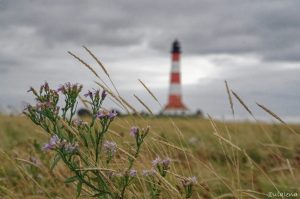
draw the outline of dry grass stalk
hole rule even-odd
[[[232,113],[233,117],[234,115],[234,110],[232,98],[229,88],[227,81],[225,80],[226,91],[228,95],[228,98],[229,100]]]
[[[119,96],[120,100],[129,108],[135,113],[135,114],[140,115],[138,111],[132,106],[131,107],[130,103],[127,102],[123,97]]]
[[[134,94],[134,97],[144,106],[151,115],[153,115],[153,113],[149,107],[137,96]]]
[[[160,143],[169,147],[176,149],[180,151],[188,153],[187,152],[186,150],[174,145],[164,141],[154,138],[152,138],[155,142]]]
[[[90,108],[88,106],[88,101],[84,99],[79,95],[80,96],[78,96],[80,100],[86,109]]]
[[[93,58],[102,69],[107,76],[112,85],[114,89],[118,95],[119,97],[120,95],[120,93],[119,93],[117,88],[111,78],[107,70],[100,60],[86,47],[84,45],[83,48],[85,48],[85,49]],[[103,83],[105,82],[103,81],[102,81]],[[106,84],[105,85],[108,87]]]
[[[148,92],[153,98],[153,99],[159,103],[159,105],[161,105],[159,101],[153,93],[154,92],[150,92],[152,91],[139,79],[138,80]]]
[[[91,66],[84,61],[74,54],[72,52],[68,51],[69,54],[71,55],[85,66],[100,80],[107,88],[108,86],[96,72]]]
[[[132,106],[123,98],[119,95],[120,96],[117,96],[111,91],[103,85],[101,83],[97,82],[94,82],[98,85],[103,89],[111,96],[118,101],[127,112],[128,113],[130,113],[128,109],[128,108],[136,114],[139,115],[138,111]]]
[[[295,181],[296,184],[297,181],[295,175],[293,171],[293,168],[292,168],[289,160],[287,158],[286,160],[288,167],[289,170],[292,176],[294,181]]]
[[[92,67],[77,56],[71,52],[69,50],[68,53],[80,62],[90,70],[96,77],[100,78],[98,74],[96,72]]]
[[[255,103],[266,112],[275,118],[282,123],[286,125],[286,123],[276,114],[269,109],[262,105],[258,103]]]
[[[85,46],[82,47],[95,59],[95,60],[102,69],[107,76],[109,77],[109,74],[104,66],[96,56]]]
[[[95,83],[108,93],[112,98],[116,100],[119,104],[120,105],[125,109],[128,114],[129,112],[129,111],[127,107],[123,104],[122,100],[121,100],[111,91],[106,87],[100,83],[96,81],[95,82]]]
[[[299,135],[297,132],[296,133],[294,129],[293,129],[285,122],[276,114],[269,109],[262,105],[258,103],[255,103],[266,112],[279,121],[286,126],[289,130],[297,135]]]
[[[241,148],[234,144],[230,141],[220,135],[216,127],[216,125],[212,118],[210,118],[212,117],[208,115],[209,117],[209,121],[210,121],[212,126],[214,130],[214,134],[213,132],[214,135],[228,144],[239,151],[242,151]]]
[[[253,118],[254,116],[252,112],[246,105],[243,101],[235,92],[231,90],[232,93],[235,97],[240,103],[247,111]]]

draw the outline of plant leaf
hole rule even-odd
[[[77,185],[77,193],[76,198],[78,198],[80,196],[82,187],[82,183],[80,180]]]
[[[64,183],[70,183],[76,181],[78,179],[76,175],[71,177],[70,177],[65,180]]]
[[[59,154],[55,154],[57,155],[53,158],[50,168],[52,172],[55,166],[56,166],[58,162],[61,158]]]

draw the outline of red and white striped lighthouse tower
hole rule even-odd
[[[163,111],[163,114],[172,115],[179,115],[186,114],[188,110],[186,106],[184,105],[182,101],[181,88],[180,65],[180,59],[181,51],[179,41],[175,40],[172,45],[171,55],[172,59],[171,71],[170,80],[170,88],[169,93],[168,102]]]

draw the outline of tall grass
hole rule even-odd
[[[266,198],[272,196],[268,192],[300,194],[300,150],[299,139],[300,125],[288,125],[276,114],[263,105],[257,105],[281,123],[268,124],[258,121],[253,113],[244,101],[236,92],[232,91],[226,81],[226,89],[232,114],[235,114],[234,107],[241,106],[253,117],[254,122],[226,122],[215,120],[212,115],[206,118],[165,117],[156,117],[152,115],[148,117],[142,117],[136,110],[134,105],[127,102],[119,93],[107,69],[88,48],[84,47],[88,54],[92,56],[103,72],[104,77],[100,76],[92,66],[70,52],[70,54],[87,67],[97,78],[96,85],[108,93],[108,98],[114,102],[118,107],[122,107],[124,112],[136,114],[123,117],[116,117],[107,132],[105,139],[116,142],[119,149],[108,168],[103,161],[92,168],[82,168],[87,170],[112,171],[121,172],[123,165],[127,164],[128,159],[135,151],[135,141],[130,135],[129,130],[134,126],[141,127],[151,126],[151,130],[145,139],[139,156],[135,157],[134,168],[138,173],[126,189],[124,198],[183,198],[187,197],[184,184],[191,176],[197,176],[197,182],[194,186],[190,198]],[[77,194],[78,182],[65,183],[66,179],[74,175],[60,160],[53,169],[54,153],[46,153],[41,150],[41,145],[46,142],[49,138],[40,127],[35,126],[27,119],[22,116],[14,117],[0,116],[0,157],[2,161],[0,168],[0,198],[75,198]],[[166,176],[158,175],[151,177],[143,175],[143,170],[153,170],[152,160],[158,157],[169,158],[171,162]],[[80,197],[85,198],[96,196],[94,190],[83,184]],[[154,101],[160,104],[154,93],[140,80],[139,80]],[[152,114],[151,109],[136,95],[137,103],[141,103]],[[158,195],[153,194],[154,184],[159,191]],[[277,198],[285,198],[284,195],[276,194]],[[83,96],[83,103],[88,104]],[[102,80],[107,77],[107,81]]]

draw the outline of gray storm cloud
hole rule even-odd
[[[156,3],[142,0],[114,1],[60,1],[26,0],[22,1],[10,0],[0,0],[0,93],[0,103],[2,107],[10,104],[17,106],[23,101],[28,101],[29,98],[25,91],[31,85],[37,86],[46,80],[55,85],[68,81],[82,83],[88,87],[94,86],[93,76],[65,52],[71,50],[100,70],[80,46],[87,45],[106,64],[120,90],[133,103],[137,103],[131,95],[137,92],[154,110],[159,111],[160,107],[148,98],[136,80],[141,78],[155,91],[163,103],[166,99],[170,66],[169,59],[170,44],[175,37],[181,41],[183,48],[183,58],[182,62],[184,99],[193,109],[200,108],[209,113],[221,117],[230,113],[223,81],[227,79],[232,87],[254,106],[255,101],[261,101],[271,107],[278,113],[287,118],[300,116],[298,87],[300,71],[300,20],[300,1],[262,0],[245,1],[233,0],[219,1],[215,0],[161,1]],[[240,110],[241,117],[247,114]],[[258,111],[257,115],[264,115]]]

